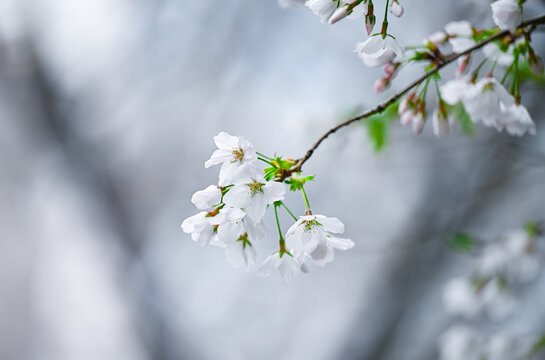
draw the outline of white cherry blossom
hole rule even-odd
[[[254,265],[257,254],[253,245],[248,239],[248,234],[243,234],[239,239],[230,245],[226,247],[225,252],[225,257],[228,262],[235,268],[243,268],[247,273]]]
[[[481,341],[477,332],[469,326],[457,324],[448,329],[445,333],[442,334],[439,340],[439,351],[441,360],[482,360],[481,347]]]
[[[462,315],[468,317],[474,317],[483,309],[483,301],[476,293],[475,286],[470,279],[463,277],[457,277],[452,279],[451,279],[445,287],[443,294],[444,305],[447,312],[454,315]]]
[[[216,238],[215,228],[210,221],[212,218],[208,212],[204,211],[199,213],[184,220],[181,225],[182,230],[186,233],[190,234],[193,241],[202,246],[208,245],[212,241],[215,236]]]
[[[513,50],[514,46],[510,45],[507,51],[502,51],[496,43],[490,43],[483,47],[483,53],[487,58],[501,66],[507,67],[511,65],[514,61]]]
[[[352,19],[358,18],[362,16],[367,13],[368,7],[368,3],[361,2],[361,3],[352,8],[350,15],[348,12],[348,5],[351,3],[346,3],[338,8],[329,19],[329,24],[334,24],[339,21],[346,17]]]
[[[286,252],[276,252],[268,257],[263,263],[258,270],[258,273],[260,276],[267,277],[271,275],[277,271],[282,277],[286,281],[290,281],[299,276],[303,272],[302,267],[297,258],[291,255]]]
[[[454,105],[463,100],[466,96],[469,90],[473,85],[469,81],[468,77],[462,77],[462,78],[450,80],[444,84],[440,86],[440,90],[442,98],[445,102],[451,105]]]
[[[220,203],[222,196],[222,192],[216,185],[211,185],[203,190],[198,191],[192,196],[191,201],[199,210],[207,210]]]
[[[496,25],[502,30],[515,31],[517,27],[521,24],[522,18],[521,8],[516,0],[498,0],[491,4],[493,15],[493,19]]]
[[[450,131],[450,124],[452,121],[450,117],[445,113],[441,113],[440,109],[435,109],[432,116],[432,125],[434,134],[439,137],[447,135]]]
[[[225,132],[221,132],[213,138],[215,143],[218,148],[212,155],[210,159],[205,162],[205,169],[218,164],[222,164],[219,176],[219,186],[227,185],[239,178],[249,176],[256,172],[254,164],[257,159],[257,154],[252,144],[243,137],[232,136]]]
[[[516,104],[506,105],[502,103],[501,106],[502,114],[503,112],[502,123],[506,130],[510,135],[521,136],[527,132],[532,135],[536,135],[536,129],[535,124],[532,120],[530,115],[527,110],[525,106],[521,104]]]
[[[397,57],[404,57],[404,48],[393,38],[389,36],[385,36],[384,38],[380,35],[372,36],[365,41],[358,43],[355,50],[365,65],[372,67],[381,66],[391,62]]]
[[[460,53],[465,51],[475,45],[475,41],[473,39],[473,29],[470,23],[466,21],[458,21],[456,22],[452,22],[446,25],[445,30],[448,36],[448,40],[454,52]]]
[[[331,218],[321,215],[306,215],[301,217],[298,221],[290,227],[286,234],[286,243],[289,248],[295,249],[296,253],[304,252],[310,256],[317,265],[322,266],[334,259],[334,249],[341,250],[346,250],[351,249],[355,243],[351,240],[334,236],[330,233],[344,233],[344,225],[338,218]]]
[[[237,180],[234,185],[224,196],[224,202],[228,205],[238,208],[243,208],[250,218],[256,222],[260,222],[264,215],[267,207],[275,202],[283,199],[285,194],[285,186],[281,183],[273,181],[265,181],[262,176],[256,176],[251,178]]]
[[[509,107],[515,104],[514,98],[507,91],[495,78],[483,78],[470,88],[463,100],[464,107],[474,122],[481,122],[488,127],[493,127],[500,131],[504,128],[504,122],[502,118],[504,115],[504,109]]]
[[[306,0],[305,5],[311,9],[314,14],[320,17],[322,23],[326,23],[335,11],[337,8],[337,0]]]

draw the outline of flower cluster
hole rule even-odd
[[[436,32],[424,40],[423,45],[415,47],[413,55],[402,63],[399,67],[407,63],[424,61],[428,63],[428,69],[433,69],[445,58],[443,54],[447,45],[454,54],[470,52],[458,58],[458,66],[457,77],[440,85],[441,78],[436,71],[401,101],[399,109],[400,121],[404,126],[412,122],[415,133],[420,133],[427,117],[426,108],[427,89],[430,82],[435,82],[437,107],[433,114],[432,124],[435,135],[440,136],[447,135],[455,118],[462,120],[469,119],[474,123],[481,123],[485,126],[501,131],[505,130],[510,135],[522,136],[526,133],[535,134],[537,129],[526,108],[520,102],[521,69],[526,65],[536,74],[543,74],[543,64],[531,46],[529,36],[512,36],[500,37],[483,47],[484,59],[470,72],[471,60],[476,57],[470,50],[479,42],[492,37],[504,30],[515,31],[521,23],[522,16],[521,7],[515,0],[500,0],[492,4],[493,17],[497,27],[489,29],[477,30],[467,21],[452,22],[446,25],[444,31]],[[499,67],[504,69],[501,81],[494,78],[494,73]],[[489,70],[481,77],[486,64],[490,64]],[[510,79],[509,91],[504,85]]]
[[[264,277],[278,271],[285,280],[290,280],[308,271],[310,263],[322,266],[331,261],[334,255],[333,250],[346,250],[352,248],[355,244],[350,240],[333,236],[344,232],[344,225],[338,219],[312,214],[304,186],[306,182],[312,180],[313,176],[302,177],[299,173],[285,179],[282,175],[295,164],[294,160],[268,157],[257,152],[251,143],[242,137],[236,137],[221,131],[214,139],[217,149],[205,163],[206,168],[221,164],[218,185],[211,185],[193,194],[191,201],[201,212],[184,220],[181,225],[183,231],[190,234],[193,241],[203,246],[212,245],[224,248],[227,261],[237,268],[244,268],[247,272],[255,265],[257,254],[255,247],[258,242],[266,238],[266,230],[262,222],[267,209],[272,206],[274,210],[279,234],[279,250],[268,257],[260,267],[258,273]],[[306,207],[306,214],[296,218],[283,202],[286,192],[286,183],[291,190],[302,192]],[[280,207],[285,209],[292,217],[295,222],[284,235],[281,229],[277,212]],[[265,163],[268,167],[260,170],[257,161]]]
[[[445,287],[443,295],[445,308],[448,313],[464,318],[466,321],[475,320],[482,324],[484,315],[495,321],[501,320],[512,314],[517,305],[517,300],[512,290],[514,286],[530,282],[536,278],[544,263],[542,243],[536,224],[530,223],[525,228],[513,231],[497,241],[487,243],[483,248],[476,262],[474,272],[468,276],[453,278]],[[504,333],[489,335],[479,333],[469,324],[455,324],[442,335],[439,343],[442,360],[483,359],[522,359],[527,357],[531,344],[512,335]],[[475,247],[474,240],[464,237],[466,244],[463,248],[468,249],[467,244],[472,244],[469,248]],[[501,354],[508,357],[496,357]]]

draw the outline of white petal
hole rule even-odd
[[[328,238],[327,236],[328,245],[333,248],[340,250],[347,250],[353,248],[355,244],[352,240],[344,238],[329,236]]]
[[[216,149],[210,158],[210,159],[205,162],[205,168],[208,168],[217,164],[226,162],[231,161],[233,157],[231,153],[221,149],[217,150]]]
[[[321,215],[316,215],[316,221],[317,221],[321,224],[322,224],[324,230],[333,233],[343,233],[345,228],[344,224],[337,218],[332,218]]]
[[[223,200],[225,204],[235,207],[240,208],[245,208],[249,205],[252,200],[251,191],[247,185],[236,185],[231,187],[228,191],[224,196]]]
[[[265,198],[265,200],[267,204],[271,204],[275,202],[276,201],[283,200],[286,192],[285,186],[281,183],[272,181],[266,183],[263,187],[263,191]]]
[[[265,277],[268,277],[278,269],[281,263],[281,260],[279,256],[279,253],[276,253],[269,256],[258,269],[258,275]]]
[[[214,205],[217,205],[221,201],[222,193],[218,187],[214,185],[211,185],[203,190],[198,191],[192,196],[191,201],[199,210],[205,210],[210,208]]]
[[[284,254],[281,260],[281,264],[279,265],[278,270],[280,274],[285,281],[290,281],[299,276],[301,272],[300,267],[296,260],[292,257],[286,254]]]
[[[229,133],[224,132],[220,132],[217,136],[214,137],[214,141],[216,145],[219,149],[228,150],[236,149],[238,146],[238,137],[227,134]]]

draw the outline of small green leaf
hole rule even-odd
[[[526,223],[524,227],[524,228],[529,236],[532,237],[533,237],[539,234],[539,228],[537,224],[537,223],[531,221],[527,223]]]
[[[470,251],[474,248],[475,244],[475,242],[472,236],[464,233],[459,233],[454,235],[451,239],[449,243],[449,247],[454,250],[458,251],[462,251],[465,252]]]
[[[378,152],[384,149],[387,144],[389,123],[396,120],[398,117],[398,102],[390,105],[382,112],[369,117],[365,122],[368,132],[369,137],[373,145],[374,150]]]
[[[458,103],[455,105],[447,105],[447,109],[449,113],[453,115],[458,121],[460,125],[462,132],[467,136],[472,136],[475,131],[475,126],[470,116],[466,111],[462,103]]]
[[[545,349],[545,334],[543,334],[533,345],[529,355],[533,356],[534,355]]]

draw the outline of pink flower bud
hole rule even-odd
[[[378,93],[383,91],[387,88],[389,84],[389,80],[385,78],[381,78],[376,81],[374,85],[374,90]]]
[[[428,36],[427,40],[432,43],[437,45],[446,43],[446,42],[448,39],[448,37],[446,33],[440,31],[434,33],[429,36]]]
[[[376,20],[375,16],[373,15],[369,15],[371,16],[366,16],[365,21],[365,26],[367,33],[367,35],[370,35],[374,27]]]
[[[390,11],[393,15],[397,17],[401,17],[403,14],[404,10],[397,0],[393,0],[389,8]]]
[[[405,126],[409,124],[411,122],[415,115],[413,111],[409,109],[401,114],[400,119],[401,124]]]
[[[396,72],[397,66],[392,63],[387,63],[384,68],[384,71],[387,75],[391,76]]]
[[[466,71],[469,63],[470,55],[466,55],[466,56],[458,58],[457,63],[458,61],[458,71],[457,76],[458,78],[462,76]]]
[[[342,7],[337,9],[330,18],[329,20],[329,24],[334,24],[339,21],[346,17],[348,14],[346,5]]]
[[[418,112],[414,117],[412,120],[412,124],[413,132],[418,135],[419,134],[422,132],[425,121],[425,118],[423,114],[424,113]]]

